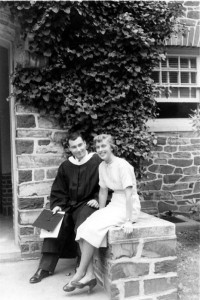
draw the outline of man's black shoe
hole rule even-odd
[[[40,282],[43,278],[50,276],[51,274],[50,272],[39,268],[33,276],[31,277],[29,282],[32,283],[36,283]]]

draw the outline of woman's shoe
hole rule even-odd
[[[89,287],[88,293],[90,293],[95,286],[96,286],[97,282],[96,278],[93,279],[85,283],[82,283],[78,281],[72,281],[71,284],[73,287],[81,289],[87,286]]]
[[[70,292],[75,290],[77,288],[74,286],[68,284],[70,283],[67,283],[63,288],[64,291],[66,292]]]

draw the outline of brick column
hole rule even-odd
[[[99,282],[110,296],[111,300],[135,299],[136,300],[173,300],[177,299],[177,271],[176,244],[175,225],[169,222],[157,218],[141,212],[139,220],[134,225],[134,232],[126,236],[123,230],[114,226],[108,233],[108,248],[102,248],[96,251],[94,258],[94,266],[96,275]]]

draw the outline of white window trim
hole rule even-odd
[[[190,48],[169,47],[167,51],[167,56],[179,56],[196,57],[197,59],[197,83],[195,87],[197,87],[197,98],[190,98],[191,101],[188,101],[188,98],[168,98],[167,101],[163,98],[159,98],[155,99],[159,102],[168,103],[176,102],[179,103],[187,102],[188,103],[196,103],[200,102],[200,49],[198,48]],[[191,119],[189,118],[163,118],[158,119],[154,119],[154,120],[149,119],[147,123],[150,132],[174,132],[193,131]]]

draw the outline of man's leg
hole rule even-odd
[[[77,244],[74,239],[74,224],[72,219],[70,215],[69,214],[65,214],[59,234],[58,238],[54,239],[55,238],[48,238],[44,239],[42,250],[42,255],[40,260],[39,267],[35,274],[31,277],[30,282],[31,283],[35,283],[39,282],[44,278],[48,276],[53,274],[57,264],[59,257],[63,257],[62,254],[66,252],[66,256],[64,257],[72,258],[76,257],[76,244]]]

